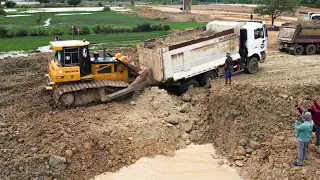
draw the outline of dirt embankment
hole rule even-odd
[[[306,108],[310,107],[310,102],[320,90],[319,85],[303,86],[298,85],[286,86],[262,86],[247,84],[238,84],[232,88],[218,86],[211,89],[210,94],[199,106],[200,112],[204,121],[200,130],[194,132],[198,137],[199,143],[211,142],[226,156],[238,166],[243,166],[243,176],[247,179],[312,179],[316,180],[319,176],[320,160],[320,151],[315,148],[315,136],[313,138],[309,148],[307,160],[303,167],[294,167],[292,163],[296,160],[297,154],[297,139],[295,138],[294,119],[299,113],[294,107],[295,104],[299,103]]]

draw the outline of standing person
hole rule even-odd
[[[229,51],[227,54],[226,52],[226,57],[228,58],[226,58],[224,67],[225,73],[226,85],[228,85],[228,79],[229,81],[229,85],[231,85],[232,70],[233,68],[233,61],[232,56],[231,58]]]
[[[315,99],[313,102],[313,105],[311,107],[314,111],[314,116],[313,114],[312,120],[313,120],[316,131],[316,145],[319,149],[320,147],[320,106],[316,101]]]
[[[296,136],[298,139],[298,161],[295,161],[293,164],[296,166],[302,166],[304,161],[305,161],[307,154],[308,145],[311,138],[311,134],[313,126],[312,117],[311,113],[309,112],[305,112],[302,114],[302,118],[300,115],[295,121],[295,129],[297,130],[297,134]],[[301,123],[299,126],[299,122]]]
[[[58,35],[55,36],[55,41],[59,41],[60,39]]]

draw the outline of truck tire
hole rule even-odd
[[[297,45],[294,49],[293,51],[294,55],[302,55],[304,51],[304,47],[301,45]]]
[[[201,87],[202,85],[202,87],[205,86],[210,83],[210,81],[218,77],[217,73],[214,71],[209,71],[205,73],[204,73],[199,77],[198,81]]]
[[[316,46],[314,44],[310,44],[306,47],[305,51],[307,55],[312,55],[316,53]]]
[[[200,87],[199,83],[195,80],[197,79],[191,78],[190,79],[186,79],[181,82],[180,89],[180,93],[183,94],[189,90],[189,89],[193,88]]]
[[[253,74],[257,72],[258,72],[259,67],[259,63],[258,58],[254,57],[251,57],[248,63],[247,64],[247,68],[246,66],[245,72],[249,74]]]

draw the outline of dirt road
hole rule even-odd
[[[235,21],[238,20],[250,19],[250,16],[252,12],[253,12],[251,7],[233,6],[229,7],[225,5],[226,6],[218,5],[209,5],[205,6],[201,5],[193,5],[192,8],[191,12],[192,14],[203,15],[207,15],[214,19],[219,20]],[[165,12],[180,13],[181,11],[179,6],[152,6],[153,9],[163,11]],[[285,17],[280,17],[275,21],[275,25],[277,26],[281,26],[284,22],[292,21],[296,21],[298,19],[294,17],[289,17],[283,16]],[[263,20],[265,21],[267,25],[271,25],[271,19],[267,17],[262,17],[256,14],[253,14],[255,20]]]

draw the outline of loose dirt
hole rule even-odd
[[[149,87],[130,98],[123,101],[116,101],[106,104],[91,104],[87,106],[62,110],[56,109],[53,105],[51,94],[42,90],[45,80],[44,75],[47,70],[47,64],[53,57],[53,53],[42,53],[27,57],[5,59],[0,61],[0,152],[0,179],[89,179],[104,172],[114,172],[123,167],[134,163],[142,157],[152,157],[160,154],[173,156],[175,150],[182,148],[191,143],[213,143],[221,155],[229,159],[230,165],[237,167],[242,176],[249,180],[266,179],[315,179],[319,176],[320,160],[320,152],[314,146],[314,136],[310,145],[307,160],[305,166],[297,168],[292,165],[297,156],[295,132],[293,127],[294,119],[298,114],[294,107],[298,102],[305,108],[310,107],[310,102],[320,91],[319,73],[320,68],[318,55],[310,56],[295,56],[278,52],[276,42],[276,33],[272,32],[269,36],[269,49],[266,62],[260,64],[260,72],[250,75],[242,73],[235,75],[233,79],[235,83],[232,87],[225,87],[223,78],[214,81],[210,89],[201,88],[188,92],[184,97],[178,97],[156,87]],[[135,49],[123,49],[119,51],[124,55],[130,55],[136,61]]]

